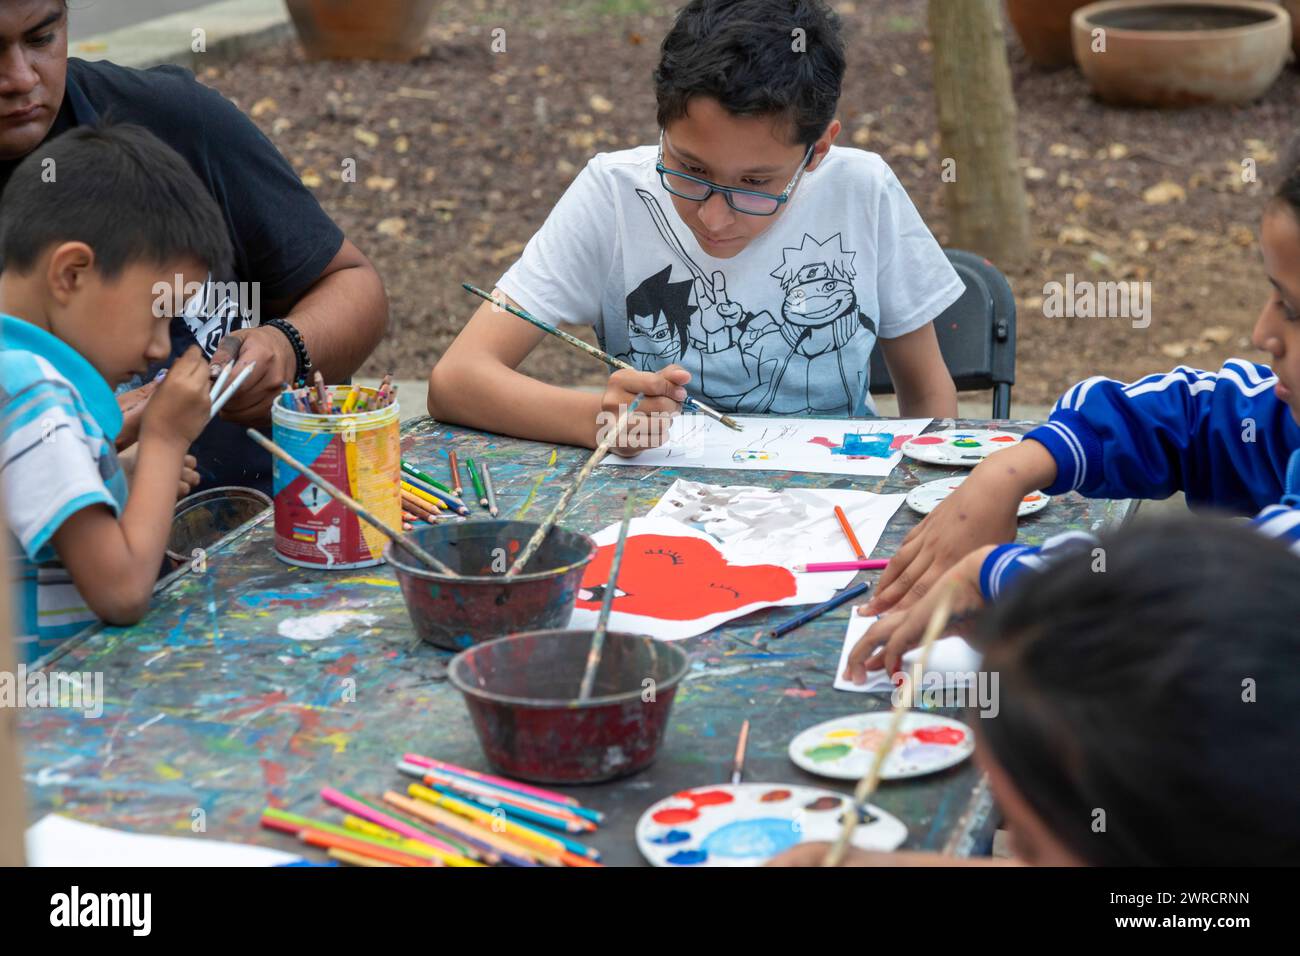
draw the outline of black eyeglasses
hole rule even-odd
[[[810,161],[814,146],[809,147],[799,167],[785,189],[778,195],[752,190],[724,186],[663,166],[665,133],[661,130],[656,168],[665,189],[672,194],[691,201],[702,202],[711,197],[715,192],[723,194],[729,206],[736,211],[751,216],[772,216],[787,201]]]

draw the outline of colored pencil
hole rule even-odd
[[[568,486],[562,492],[555,506],[536,530],[511,566],[507,570],[505,576],[512,577],[522,572],[526,564],[536,552],[593,470],[607,454],[625,428],[627,420],[644,396],[639,393],[620,415],[615,424],[607,433]]]
[[[391,384],[391,374],[386,373],[377,390],[376,399],[376,408],[384,407],[387,403],[388,396]]]
[[[584,700],[590,697],[603,653],[603,648],[616,589],[617,580],[625,548],[632,512],[632,498],[629,492],[624,498],[624,512],[598,619],[593,635],[579,691],[579,699]]]
[[[428,484],[421,479],[407,472],[403,472],[401,480],[413,486],[431,496],[440,500],[449,508],[460,514],[468,516],[469,511],[463,500],[434,486]]]
[[[889,564],[889,559],[865,559],[852,561],[811,563],[807,564],[795,565],[792,570],[799,573],[832,572],[870,570],[882,570]]]
[[[886,732],[877,745],[868,771],[855,787],[852,810],[843,815],[844,825],[836,840],[828,850],[822,865],[831,867],[838,866],[846,853],[854,832],[860,821],[861,812],[866,806],[879,783],[883,767],[900,731],[904,716],[912,708],[914,694],[926,670],[933,645],[948,623],[956,590],[955,585],[948,585],[939,598],[939,602],[931,616],[919,646],[920,651],[915,662],[908,690],[897,697]]]
[[[514,805],[577,821],[585,820],[594,825],[603,821],[603,814],[582,807],[560,804],[522,793],[512,788],[461,776],[450,771],[442,771],[399,761],[398,770],[415,777],[427,785],[448,788],[471,795],[482,794],[503,800]]]
[[[452,481],[452,493],[459,497],[463,494],[463,489],[459,472],[456,451],[449,451],[449,470]]]
[[[219,413],[224,406],[234,395],[242,384],[252,373],[256,366],[256,360],[249,363],[210,406],[209,422]]]
[[[341,411],[344,414],[348,414],[354,411],[360,394],[360,390],[356,385],[352,385],[344,401]]]
[[[500,862],[493,851],[481,851],[455,836],[438,827],[396,812],[385,806],[382,801],[376,802],[353,793],[343,792],[349,797],[378,814],[382,814],[411,829],[452,847],[453,851],[469,859],[486,863]],[[403,842],[419,842],[410,837],[403,837]]]
[[[366,508],[336,487],[307,466],[299,462],[273,442],[251,427],[245,431],[249,437],[276,457],[309,479],[312,483],[376,528],[396,544],[427,566],[449,577],[460,577],[456,572],[423,549],[406,535],[392,528],[369,512]]]
[[[426,502],[403,490],[402,495],[402,507],[413,516],[413,520],[421,520],[430,523],[436,523],[440,517],[432,507],[428,506]]]
[[[579,800],[568,795],[501,777],[475,771],[453,764],[414,753],[405,753],[401,759],[408,763],[437,769],[531,795],[547,801],[574,807],[579,806]]]
[[[316,406],[318,413],[328,414],[332,412],[332,400],[329,392],[325,384],[322,372],[317,370],[314,376],[314,383],[317,401]]]
[[[384,802],[410,815],[437,826],[442,830],[458,834],[464,840],[475,844],[501,861],[518,866],[535,866],[539,861],[554,865],[560,863],[558,851],[549,854],[542,850],[499,836],[471,821],[428,803],[387,790],[383,796]]]
[[[462,287],[471,293],[524,320],[610,366],[627,370],[640,371],[633,366],[530,314],[494,297],[490,294],[468,283],[462,283]],[[692,408],[736,431],[742,431],[741,426],[730,417],[693,398],[688,397],[683,403],[684,407]]]
[[[429,845],[436,853],[436,857],[451,866],[477,866],[481,864],[462,855],[447,843],[394,817],[390,814],[376,809],[347,794],[330,787],[321,789],[320,795],[328,803],[352,813],[357,816],[393,830],[407,837]]]
[[[434,784],[431,788],[439,792],[470,802],[490,811],[499,810],[505,813],[507,817],[545,826],[561,832],[573,834],[588,832],[597,828],[592,823],[574,816],[564,816],[545,812],[519,805],[505,798],[483,793],[468,792],[465,786],[453,786],[444,781]]]
[[[862,582],[841,592],[827,601],[806,611],[795,618],[780,625],[774,630],[760,631],[756,637],[772,639],[780,638],[809,622],[864,594],[871,586],[871,582]]]
[[[473,459],[466,458],[466,465],[469,473],[475,495],[481,507],[487,507],[486,491],[482,483],[479,471]]]
[[[425,484],[441,492],[450,496],[458,495],[458,492],[437,481],[425,473],[417,469],[407,462],[401,461],[401,469],[408,477],[412,477]]]
[[[404,480],[401,483],[401,488],[403,492],[427,503],[430,511],[446,510],[447,506],[445,502],[411,483]]]
[[[396,402],[397,394],[399,387],[398,383],[394,383],[385,395],[385,400],[382,407],[389,407]]]
[[[209,395],[209,399],[214,402],[228,379],[231,372],[236,362],[232,361],[222,366],[218,376],[211,387]]]
[[[837,505],[833,509],[837,519],[858,561],[866,561],[866,555],[857,538],[845,512],[841,506]]]
[[[731,780],[731,785],[739,785],[742,781],[750,727],[750,722],[747,718],[743,724],[740,732],[734,759]]]
[[[485,494],[487,507],[491,516],[496,517],[500,514],[497,504],[494,487],[488,465],[485,461],[480,468]]]
[[[425,784],[440,791],[500,807],[506,811],[537,815],[539,823],[554,820],[564,823],[566,828],[575,826],[581,830],[595,830],[596,824],[570,809],[551,804],[546,804],[484,784],[429,770],[423,780]]]
[[[595,851],[568,837],[509,817],[504,819],[470,802],[453,797],[419,784],[409,784],[407,790],[410,795],[463,816],[473,819],[489,827],[499,827],[507,833],[516,835],[519,839],[546,844],[546,841],[557,841],[565,846],[572,852],[589,857],[598,856]]]
[[[332,848],[345,850],[374,859],[402,866],[415,866],[446,865],[435,858],[428,858],[363,840],[356,837],[345,837],[322,831],[306,829],[299,833],[299,838],[309,845],[327,849]]]
[[[264,811],[261,821],[262,827],[296,835],[304,831],[315,831],[364,842],[370,842],[394,850],[429,859],[436,859],[437,850],[421,842],[398,835],[391,837],[383,835],[384,828],[372,824],[373,830],[361,830],[346,825],[349,818],[345,817],[345,825],[342,826],[268,808]],[[368,822],[352,817],[358,823]]]

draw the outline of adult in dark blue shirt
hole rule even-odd
[[[247,292],[235,307],[217,312],[209,307],[186,318],[171,302],[174,356],[196,341],[211,355],[225,336],[242,340],[235,372],[255,360],[257,368],[194,446],[202,487],[235,483],[270,490],[270,457],[242,435],[245,425],[265,426],[282,383],[296,380],[309,364],[331,382],[347,381],[383,336],[387,323],[387,302],[380,277],[365,256],[342,233],[269,140],[233,104],[177,66],[138,70],[103,62],[94,63],[67,57],[67,12],[64,0],[5,0],[0,5],[0,188],[20,161],[50,139],[75,126],[106,122],[134,123],[145,127],[176,150],[193,168],[223,211],[235,252],[234,276],[213,277]]]

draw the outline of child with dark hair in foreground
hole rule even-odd
[[[1295,865],[1300,862],[1300,789],[1293,780],[1300,733],[1295,717],[1300,691],[1293,676],[1300,667],[1300,560],[1284,545],[1227,519],[1146,522],[1093,542],[1105,554],[1105,571],[1098,571],[1094,546],[1060,547],[1048,573],[1027,572],[980,616],[972,638],[984,655],[982,670],[1000,675],[997,715],[969,717],[977,735],[976,758],[986,772],[1021,862],[1036,865],[1174,866]],[[993,861],[956,860],[935,854],[850,852],[847,862],[862,865],[987,865]],[[803,844],[773,861],[779,865],[819,865],[827,849],[824,844]]]
[[[188,164],[150,133],[135,126],[73,129],[28,156],[12,174],[0,206],[0,495],[13,543],[19,661],[34,662],[97,618],[115,624],[133,624],[147,609],[168,536],[187,449],[209,421],[209,364],[196,346],[174,364],[143,415],[130,491],[114,447],[123,419],[112,388],[169,356],[171,308],[160,308],[158,288],[172,289],[177,276],[194,283],[223,268],[232,251],[219,209]]]

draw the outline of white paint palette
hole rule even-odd
[[[852,812],[852,802],[849,796],[819,788],[788,784],[744,783],[738,785],[722,784],[679,792],[649,807],[636,826],[636,842],[643,856],[654,866],[681,867],[727,867],[758,866],[801,842],[834,841],[842,830],[844,812]],[[896,849],[906,838],[907,828],[899,819],[870,804],[866,814],[855,830],[852,845],[864,850],[887,851]]]
[[[913,510],[923,515],[929,514],[942,501],[954,492],[966,479],[967,475],[958,475],[924,483],[913,489],[906,497],[906,504]],[[1041,511],[1052,499],[1039,490],[1023,497],[1016,512],[1019,518]]]
[[[836,718],[803,731],[790,742],[788,754],[797,766],[816,775],[845,780],[860,780],[870,770],[876,749],[886,735],[892,716],[888,710]],[[913,711],[904,716],[898,735],[882,769],[881,780],[903,779],[920,776],[949,768],[967,759],[974,751],[974,735],[970,728],[958,721],[938,715]]]
[[[915,460],[931,464],[967,467],[973,467],[993,453],[1017,445],[1022,439],[1021,435],[1005,431],[977,429],[947,429],[915,436],[900,446],[903,454]]]

